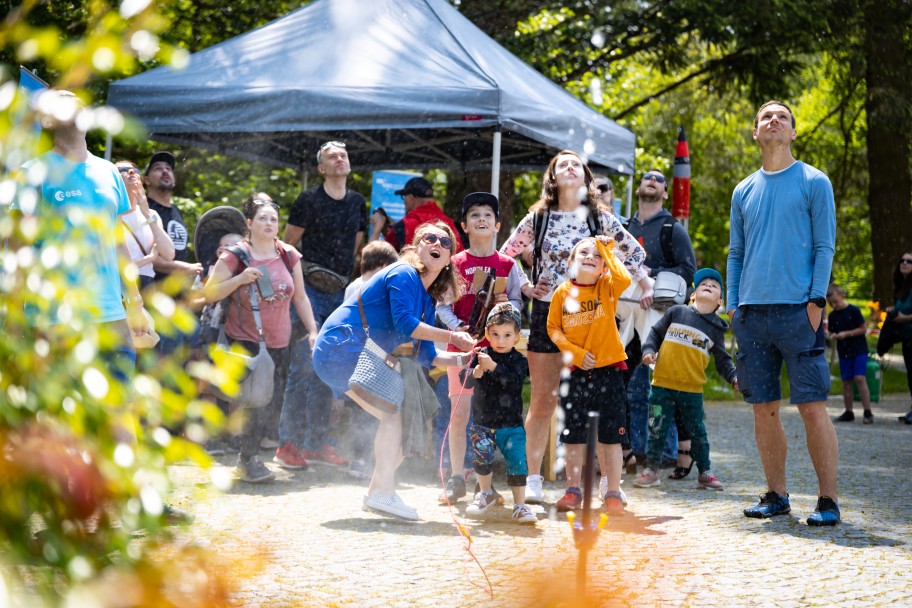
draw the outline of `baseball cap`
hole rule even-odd
[[[475,192],[469,194],[464,198],[462,208],[462,217],[465,218],[469,209],[474,206],[488,206],[493,210],[495,217],[499,217],[499,206],[497,197],[490,193],[484,192]]]
[[[717,282],[724,294],[724,283],[721,274],[713,268],[702,268],[695,273],[694,280],[694,287],[699,286],[705,279],[711,279]]]
[[[160,151],[155,153],[154,153],[149,162],[144,173],[146,175],[148,175],[151,168],[156,162],[165,162],[174,170],[176,163],[176,159],[172,153],[165,151]]]
[[[521,327],[521,317],[519,312],[513,306],[513,305],[507,302],[502,302],[502,303],[495,305],[487,317],[485,327],[491,326],[495,316],[502,314],[507,315],[516,325]]]
[[[433,196],[433,187],[427,180],[421,177],[413,177],[407,181],[403,188],[394,192],[394,194],[402,196],[409,195],[409,194],[420,197],[429,197]]]

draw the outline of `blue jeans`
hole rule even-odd
[[[638,455],[647,453],[647,444],[649,411],[648,402],[650,387],[650,370],[648,366],[640,364],[635,368],[628,386],[628,399],[630,406],[630,422],[628,431],[630,436],[630,443],[632,451]],[[667,440],[664,447],[663,456],[670,459],[677,459],[678,432],[675,425],[671,425]]]
[[[302,450],[315,451],[327,443],[331,408],[332,392],[314,372],[311,352],[307,338],[298,339],[305,330],[292,304],[291,307],[292,331],[289,371],[279,423],[279,444],[290,443]],[[305,284],[305,289],[309,299],[318,328],[322,325],[331,313],[343,302],[344,292],[328,294]]]
[[[435,390],[440,406],[434,421],[434,443],[436,451],[437,463],[440,463],[441,451],[443,456],[443,469],[452,468],[453,473],[461,473],[458,468],[450,467],[448,443],[444,443],[443,438],[451,417],[452,405],[449,396],[449,381],[447,375],[443,375],[436,381]],[[473,459],[472,450],[468,448],[472,445],[470,431],[473,419],[471,413],[466,428],[466,451],[463,465],[463,469],[471,469]]]

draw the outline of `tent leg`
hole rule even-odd
[[[490,192],[496,197],[499,197],[500,164],[501,156],[501,147],[502,135],[499,126],[494,133],[491,172],[491,188]]]
[[[112,146],[113,144],[112,135],[109,129],[106,131],[105,150],[104,159],[110,162],[112,157]]]
[[[632,218],[633,213],[632,210],[632,201],[633,183],[635,178],[635,174],[631,174],[627,179],[626,196],[626,218]]]

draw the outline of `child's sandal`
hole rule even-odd
[[[691,457],[691,463],[686,467],[676,466],[672,473],[668,477],[669,479],[678,480],[686,478],[689,474],[694,464],[693,458]],[[691,451],[689,450],[681,450],[679,449],[677,454],[682,455],[691,456]]]
[[[637,459],[635,453],[631,451],[630,453],[623,457],[622,467],[628,475],[637,475]]]

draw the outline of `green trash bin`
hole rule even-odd
[[[876,358],[874,351],[869,353],[866,368],[866,378],[872,403],[879,403],[882,380],[882,369]],[[857,386],[853,382],[854,401],[860,401],[860,397]]]

